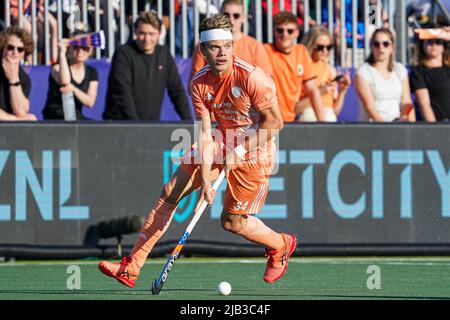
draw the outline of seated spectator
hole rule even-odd
[[[303,42],[307,48],[312,58],[312,68],[317,77],[315,81],[320,91],[324,109],[324,120],[330,122],[337,122],[337,116],[340,112],[342,108],[346,93],[351,83],[349,73],[337,75],[336,69],[329,64],[330,53],[333,48],[331,37],[327,28],[318,26],[312,28],[304,37]],[[317,120],[314,110],[304,88],[302,91],[302,97],[296,106],[296,113],[299,117],[301,121],[313,122]]]
[[[414,94],[424,120],[428,122],[443,121],[450,121],[450,47],[449,45],[450,27],[446,27],[442,33],[435,36],[432,34],[422,36],[417,43],[415,61],[411,76],[411,89]]]
[[[105,111],[103,115],[104,119],[117,120],[160,120],[163,97],[166,87],[170,98],[182,120],[192,120],[191,112],[183,85],[174,60],[167,47],[158,45],[158,41],[162,23],[155,12],[141,12],[134,26],[136,37],[130,44],[123,45],[116,50],[112,60],[108,83],[108,89],[106,97]]]
[[[267,53],[264,48],[263,44],[252,37],[247,35],[242,32],[242,27],[245,19],[242,2],[242,0],[225,0],[222,5],[221,12],[229,17],[233,27],[232,33],[233,37],[233,54],[238,57],[246,61],[254,64],[262,68],[267,73],[271,75],[273,74],[272,66],[270,63]],[[197,45],[192,59],[191,78],[203,67],[206,65],[206,61],[200,50],[200,46]]]
[[[0,51],[2,54],[2,66],[0,69],[0,121],[34,121],[38,119],[35,116],[29,113],[30,105],[29,97],[31,89],[31,80],[27,73],[20,67],[20,62],[28,55],[32,53],[34,45],[30,34],[24,30],[15,26],[11,26],[4,30],[0,35]]]
[[[416,55],[414,65],[411,74],[411,89],[415,96],[421,112],[423,119],[428,122],[445,121],[450,121],[450,48],[449,44],[450,38],[450,27],[442,28],[443,32],[439,34],[425,34],[419,38],[416,48]],[[423,29],[420,31],[428,31]]]
[[[382,28],[376,30],[372,36],[370,43],[370,54],[365,63],[358,70],[354,79],[355,87],[361,102],[363,110],[363,115],[361,120],[365,121],[388,122],[397,121],[395,120],[415,122],[415,111],[411,106],[412,104],[407,70],[403,64],[394,61],[395,49],[395,43],[393,33],[388,29]]]
[[[72,92],[74,96],[76,111],[76,119],[81,120],[86,119],[83,115],[82,110],[83,106],[93,108],[95,103],[98,91],[98,74],[96,69],[84,63],[92,56],[93,51],[93,47],[75,46],[69,46],[70,39],[63,39],[59,44],[59,63],[53,66],[49,78],[49,87],[46,104],[43,110],[44,119],[57,119],[64,120],[64,115],[62,101],[62,94]],[[73,36],[85,34],[87,32],[81,31],[74,31]]]
[[[289,12],[280,12],[274,16],[274,44],[264,44],[274,71],[273,77],[276,85],[280,109],[284,122],[291,122],[296,120],[295,107],[300,98],[304,83],[309,98],[319,121],[324,121],[322,101],[319,90],[314,80],[316,76],[313,71],[312,66],[312,60],[306,48],[303,44],[296,44],[299,33],[296,16]]]
[[[162,1],[162,23],[163,21],[159,43],[161,45],[167,44],[169,33],[168,33],[170,26],[170,1]],[[133,5],[132,1],[125,1],[124,10],[125,8],[126,22],[127,27],[126,30],[126,35],[127,42],[133,40],[133,31],[132,33],[133,25]],[[158,12],[158,0],[138,0],[136,4],[137,4],[137,13],[144,11],[148,11],[153,10]],[[175,17],[179,13],[181,3],[180,0],[175,0],[174,5]]]
[[[283,3],[279,0],[270,0],[272,3],[272,16],[274,16],[281,11],[293,12],[293,0],[284,0],[284,10],[280,10],[280,3]],[[297,23],[303,35],[304,27],[305,29],[304,22],[304,0],[297,0],[294,4],[296,9],[297,15]],[[261,3],[263,18],[262,22],[262,26],[263,36],[264,42],[267,42],[267,22],[268,4],[268,0],[262,0]],[[308,25],[313,26],[318,23],[310,16],[308,16]],[[310,14],[314,9],[315,7],[310,6]],[[257,4],[253,2],[253,6]]]

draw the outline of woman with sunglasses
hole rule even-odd
[[[0,68],[0,121],[34,121],[38,119],[35,116],[29,113],[30,105],[29,97],[31,89],[31,80],[27,73],[22,69],[21,64],[27,56],[31,54],[34,47],[31,35],[24,30],[15,26],[11,26],[4,30],[0,35],[0,51],[2,54],[2,64]]]
[[[379,28],[373,33],[370,43],[370,54],[365,63],[358,70],[354,79],[355,87],[361,102],[363,110],[361,120],[366,121],[384,122],[401,121],[415,122],[415,112],[412,106],[409,82],[408,73],[404,65],[394,61],[395,49],[394,35],[388,28]]]
[[[43,111],[44,119],[55,119],[64,120],[64,115],[62,101],[62,94],[72,92],[74,96],[76,111],[76,119],[81,120],[86,119],[82,113],[83,105],[92,109],[95,103],[98,91],[98,74],[96,69],[84,63],[91,57],[94,48],[82,46],[69,46],[70,39],[63,39],[59,44],[59,64],[55,64],[52,68],[49,78],[49,89],[47,97],[47,101]],[[72,36],[78,36],[87,33],[83,31],[75,31]]]
[[[428,122],[445,121],[450,121],[450,49],[449,42],[445,40],[445,35],[450,34],[450,27],[447,27],[441,37],[436,38],[432,35],[419,40],[416,47],[415,65],[412,70],[411,79],[411,87],[414,94],[424,120]]]
[[[315,81],[320,91],[323,104],[325,121],[330,122],[337,122],[337,116],[341,111],[346,93],[351,83],[350,77],[349,73],[337,75],[336,69],[329,64],[329,59],[330,53],[333,48],[332,40],[327,28],[320,26],[312,28],[304,37],[303,42],[311,56],[312,60],[312,67],[313,71],[316,75]],[[306,94],[306,87],[302,91],[302,97],[296,105],[296,113],[300,121],[309,122],[316,122],[317,118],[311,104],[310,100]]]

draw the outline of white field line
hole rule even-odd
[[[440,266],[450,266],[450,257],[416,257],[394,258],[379,258],[375,257],[371,258],[304,258],[294,257],[289,260],[290,263],[303,264],[323,264],[338,265],[361,264],[400,265]],[[182,258],[177,260],[177,264],[234,264],[238,263],[243,264],[265,264],[266,260],[262,258],[247,259],[231,258],[206,258],[209,260],[204,260],[204,258],[196,258],[192,259],[188,258]],[[42,266],[56,266],[60,265],[64,266],[73,265],[97,265],[100,261],[93,261],[73,260],[71,261],[53,261],[49,262],[29,261],[21,261],[0,263],[0,267]],[[162,265],[165,263],[166,259],[162,258],[148,260],[145,264],[155,264]]]

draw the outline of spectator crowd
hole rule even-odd
[[[327,1],[322,1],[321,23],[314,19],[318,15],[312,10],[308,19],[309,31],[305,33],[303,0],[297,0],[297,14],[290,13],[292,1],[285,1],[285,10],[280,12],[278,0],[272,2],[273,38],[269,42],[265,33],[263,43],[243,32],[244,22],[252,23],[253,18],[245,15],[255,4],[251,1],[233,0],[213,1],[208,4],[204,1],[196,1],[200,8],[200,17],[217,13],[227,16],[232,23],[233,49],[234,55],[253,65],[258,66],[274,79],[280,109],[285,122],[336,122],[345,105],[345,100],[350,88],[354,88],[360,101],[361,121],[382,122],[448,121],[450,116],[450,28],[447,21],[431,24],[424,6],[420,7],[421,1],[410,1],[407,18],[418,26],[414,35],[415,44],[413,65],[408,66],[396,61],[396,35],[386,19],[387,10],[383,7],[381,11],[381,26],[372,28],[368,34],[370,47],[367,59],[352,75],[347,67],[333,64],[341,41],[346,41],[350,48],[353,40],[348,32],[345,40],[327,26]],[[176,19],[176,26],[170,26],[168,1],[163,1],[162,20],[153,9],[157,9],[157,1],[138,1],[139,14],[136,20],[132,20],[130,1],[126,1],[125,12],[129,29],[127,42],[117,47],[112,58],[103,116],[104,120],[160,120],[163,98],[166,90],[181,120],[193,120],[189,104],[189,86],[184,85],[168,46],[161,41],[171,27],[179,30],[182,19]],[[83,114],[83,108],[93,108],[98,95],[99,81],[97,70],[85,63],[94,55],[94,48],[87,44],[70,45],[70,38],[89,35],[92,30],[92,1],[88,1],[90,10],[88,24],[64,24],[63,39],[58,42],[55,1],[49,1],[49,19],[51,68],[46,102],[42,112],[44,119],[64,120],[63,96],[69,93],[73,95],[77,120],[88,120]],[[34,44],[31,35],[31,1],[23,1],[22,27],[19,27],[18,1],[11,0],[11,27],[1,23],[0,48],[2,63],[0,70],[0,121],[34,121],[38,118],[30,112],[30,94],[32,83],[22,64],[29,62],[35,45],[42,50],[43,14],[43,1],[37,0],[36,14],[39,38]],[[188,42],[192,60],[190,79],[203,70],[206,62],[199,45],[194,44],[194,32],[189,32]],[[63,1],[64,18],[69,20],[77,1]],[[188,24],[193,31],[193,1],[188,1]],[[335,7],[342,5],[351,10],[351,0],[336,0]],[[364,30],[358,24],[358,47],[362,46]],[[113,1],[116,17],[120,14],[119,1]],[[180,1],[175,1],[175,14],[180,16]],[[347,30],[352,30],[351,14],[347,14],[350,20],[345,22]],[[264,16],[268,11],[267,1],[262,1]],[[181,49],[181,39],[176,38],[177,54]],[[337,17],[333,20],[337,31],[340,22]],[[182,32],[175,32],[178,38]]]

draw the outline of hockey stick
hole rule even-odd
[[[169,273],[172,268],[175,261],[178,257],[187,239],[206,208],[207,204],[206,200],[203,201],[197,212],[195,212],[194,216],[188,226],[186,230],[172,252],[163,269],[158,279],[154,279],[152,285],[152,292],[154,295],[158,295],[167,279]],[[215,192],[217,190],[225,176],[225,170],[222,170],[219,176],[214,183],[212,188]]]

